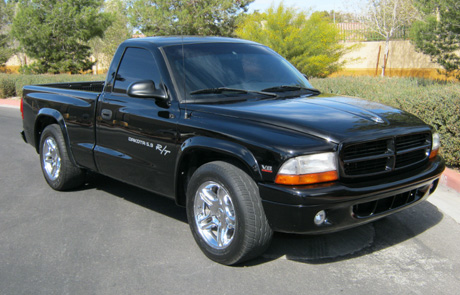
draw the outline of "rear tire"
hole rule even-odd
[[[224,162],[216,161],[204,165],[198,168],[192,176],[187,189],[187,216],[192,233],[198,245],[205,255],[212,260],[225,265],[233,265],[257,257],[266,250],[270,243],[273,233],[269,225],[263,209],[257,186],[251,177],[242,170],[231,164]]]
[[[40,140],[39,152],[42,171],[45,178],[50,187],[56,190],[60,191],[72,189],[80,186],[84,183],[85,177],[85,171],[75,166],[70,160],[63,135],[60,128],[57,124],[53,124],[46,127],[42,133]]]

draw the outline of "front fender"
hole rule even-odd
[[[227,160],[232,160],[242,164],[251,177],[257,181],[262,180],[262,175],[257,161],[253,154],[245,147],[239,144],[220,139],[212,138],[201,136],[197,136],[188,139],[183,142],[179,150],[175,165],[175,193],[176,203],[182,206],[185,206],[185,193],[186,189],[185,184],[187,182],[186,178],[192,176],[189,174],[184,174],[182,169],[194,163],[185,163],[185,161],[189,160],[197,155],[209,152],[209,154],[213,154],[213,160],[218,160],[220,155],[223,161]],[[200,164],[206,163],[209,159],[205,159],[206,160]]]
[[[232,142],[219,139],[212,138],[201,136],[190,138],[183,142],[179,151],[176,164],[176,168],[178,168],[184,156],[196,149],[203,150],[208,150],[221,153],[226,155],[232,158],[235,158],[245,164],[250,172],[252,177],[257,180],[262,180],[262,175],[257,161],[253,154],[245,147],[239,144]]]

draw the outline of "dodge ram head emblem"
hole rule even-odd
[[[372,120],[377,123],[384,123],[384,120],[381,118],[377,116],[373,116],[375,117],[372,117]]]

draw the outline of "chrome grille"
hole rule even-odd
[[[395,143],[397,151],[398,150],[403,150],[412,148],[416,148],[425,145],[429,139],[429,134],[421,133],[423,134],[416,134],[405,136],[397,137]]]
[[[340,155],[343,175],[346,177],[358,177],[382,174],[409,167],[420,163],[428,159],[429,154],[431,147],[431,133],[418,133],[416,134],[404,135],[391,138],[381,139],[367,142],[346,144],[342,147]]]
[[[409,166],[413,163],[417,163],[418,162],[426,157],[426,151],[424,150],[417,150],[412,152],[403,154],[397,156],[395,167],[396,169],[404,167]]]
[[[379,155],[386,152],[387,150],[387,140],[379,140],[381,141],[369,142],[363,143],[349,146],[348,148],[344,150],[343,157],[346,160],[352,159],[360,157],[364,157],[368,156]]]

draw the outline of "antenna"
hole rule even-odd
[[[186,84],[185,63],[185,59],[184,44],[183,29],[182,25],[181,28],[181,34],[182,52],[182,62],[183,80],[183,87],[185,110],[184,118],[189,120],[189,116],[187,110],[187,105],[186,98],[187,100],[186,88]]]

